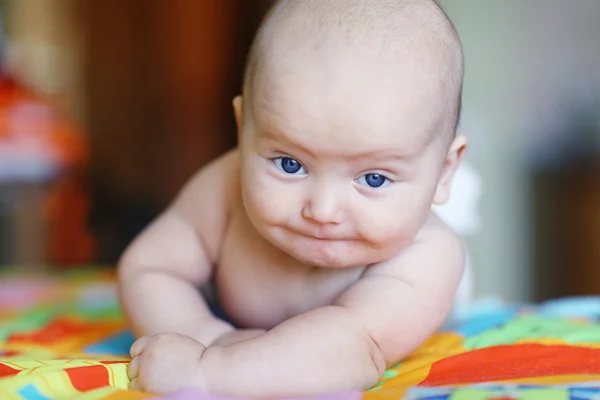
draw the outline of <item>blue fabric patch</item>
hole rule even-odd
[[[52,400],[47,397],[41,394],[35,386],[31,384],[28,384],[28,385],[22,388],[18,391],[19,395],[25,399],[30,400]]]
[[[88,346],[85,351],[92,354],[109,354],[119,356],[129,356],[130,348],[134,342],[135,338],[131,331],[127,330],[110,337],[98,343]]]

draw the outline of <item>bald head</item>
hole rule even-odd
[[[445,130],[453,136],[460,116],[463,76],[463,57],[461,43],[451,21],[433,0],[278,0],[270,10],[259,28],[248,57],[244,78],[244,92],[250,92],[255,80],[259,80],[265,69],[273,66],[290,57],[309,57],[311,53],[330,54],[341,51],[352,51],[360,61],[366,59],[388,66],[392,72],[403,73],[414,71],[427,76],[432,86],[438,87],[443,98],[445,119]]]

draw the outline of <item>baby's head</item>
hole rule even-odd
[[[261,234],[278,248],[303,262],[320,267],[349,267],[371,264],[392,257],[413,240],[429,215],[432,204],[443,204],[449,197],[451,181],[466,146],[465,137],[455,137],[460,111],[463,69],[461,44],[451,23],[435,3],[428,0],[284,0],[276,3],[259,30],[248,59],[243,95],[234,101],[242,160],[242,190],[245,208],[252,223]]]

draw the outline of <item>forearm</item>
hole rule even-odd
[[[363,390],[375,384],[385,369],[385,363],[376,345],[361,325],[349,312],[337,307],[328,307],[313,311],[286,321],[266,334],[226,347],[215,346],[207,349],[200,362],[201,379],[209,392],[223,395],[253,397],[272,397],[309,396],[321,393],[349,390]]]
[[[210,345],[215,340],[233,329],[231,325],[213,316],[196,287],[190,283],[165,273],[150,271],[132,273],[121,277],[119,283],[119,293],[123,310],[132,329],[137,336],[152,335],[162,333],[179,333],[193,338],[206,345]]]

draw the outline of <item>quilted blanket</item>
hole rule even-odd
[[[499,400],[520,399],[535,400],[600,399],[600,297],[559,299],[536,305],[505,304],[501,302],[478,304],[456,316],[456,322],[448,325],[431,337],[414,353],[387,371],[379,383],[368,391],[357,393],[339,393],[324,397],[329,400],[385,400],[390,399],[451,400]],[[0,279],[0,399],[65,400],[69,399],[100,400],[158,398],[154,395],[129,391],[127,374],[128,350],[134,339],[125,326],[115,295],[114,274],[107,269],[91,269],[83,271],[48,275],[1,274]],[[187,389],[170,396],[170,400],[198,399],[216,399]]]

